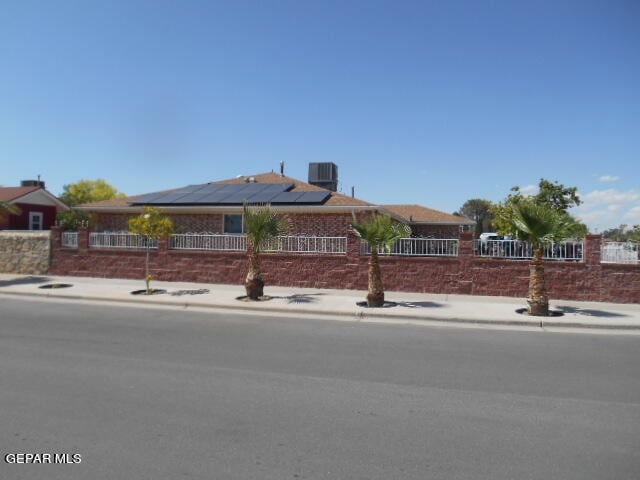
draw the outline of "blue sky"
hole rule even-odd
[[[104,178],[127,195],[274,170],[285,160],[287,175],[306,180],[309,162],[332,161],[339,165],[340,189],[374,203],[417,203],[452,213],[468,198],[503,199],[513,184],[528,188],[542,177],[579,188],[586,205],[575,211],[593,230],[640,222],[640,3],[634,0],[590,1],[240,1],[66,1],[5,0],[0,9],[0,184],[9,186],[40,174],[53,194],[61,194],[63,185],[83,179]]]

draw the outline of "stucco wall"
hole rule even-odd
[[[50,231],[31,232],[23,231],[0,231],[0,272],[5,273],[36,274],[45,274],[49,272],[50,258]]]

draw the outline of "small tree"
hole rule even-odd
[[[374,214],[365,223],[350,222],[357,236],[363,239],[369,244],[371,251],[369,262],[367,303],[369,307],[382,307],[384,304],[384,291],[378,255],[380,249],[388,253],[395,242],[400,239],[407,237],[411,234],[411,228],[407,225],[393,221],[389,215]]]
[[[550,206],[537,204],[532,201],[522,201],[513,206],[512,223],[511,227],[519,239],[530,242],[534,249],[534,256],[531,262],[529,287],[528,310],[529,315],[544,316],[549,316],[549,301],[546,286],[543,259],[543,247],[548,243],[561,241],[568,237],[575,226],[575,221],[569,216],[557,210]]]
[[[12,214],[14,215],[18,215],[21,213],[21,209],[18,206],[5,201],[0,201],[0,219],[3,219],[7,216]]]
[[[262,277],[261,266],[261,254],[262,250],[267,243],[274,238],[281,235],[285,235],[289,231],[290,225],[288,217],[276,214],[271,209],[269,204],[257,207],[251,207],[245,202],[243,206],[244,222],[247,238],[247,251],[249,267],[245,283],[246,295],[253,300],[257,300],[264,295],[264,281]]]
[[[135,234],[141,235],[145,237],[146,250],[145,267],[145,279],[147,294],[151,294],[150,283],[153,277],[149,272],[149,254],[152,241],[156,241],[161,238],[165,238],[171,235],[173,231],[173,222],[167,216],[163,215],[162,211],[151,207],[143,207],[143,212],[140,216],[130,219],[128,223],[129,231]]]

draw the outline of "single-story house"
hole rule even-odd
[[[442,238],[458,238],[458,232],[475,223],[470,219],[458,217],[417,205],[378,205],[334,191],[337,181],[337,168],[333,163],[321,164],[310,164],[310,176],[307,182],[272,172],[194,185],[153,193],[85,204],[75,208],[93,214],[93,231],[128,231],[128,219],[141,213],[143,206],[158,207],[173,220],[176,233],[243,234],[242,207],[245,200],[250,204],[269,203],[274,210],[288,215],[291,221],[290,235],[343,236],[350,230],[349,222],[375,212],[387,213],[399,221],[409,223],[415,236],[426,236]],[[318,169],[313,165],[328,166],[319,170],[328,174],[330,178],[318,178]]]
[[[45,189],[45,183],[38,180],[26,180],[21,182],[21,187],[0,187],[0,201],[16,206],[20,209],[20,213],[3,215],[0,219],[0,229],[17,230],[49,230],[55,223],[57,212],[69,210],[67,205]]]

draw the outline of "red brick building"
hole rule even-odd
[[[6,215],[0,219],[0,230],[49,230],[55,223],[57,212],[69,210],[69,207],[45,189],[44,181],[23,181],[21,187],[0,187],[0,200],[20,208],[20,213]]]
[[[413,235],[438,238],[457,238],[461,230],[468,229],[474,222],[469,219],[448,214],[417,205],[377,205],[324,188],[318,185],[271,172],[147,194],[87,204],[77,207],[92,214],[94,220],[93,231],[127,231],[128,219],[140,214],[144,205],[156,206],[172,218],[177,233],[242,234],[242,200],[265,199],[278,212],[287,214],[291,221],[290,235],[344,236],[350,231],[350,222],[373,212],[387,213],[397,220],[409,224]],[[272,196],[259,194],[265,190],[278,193]],[[217,193],[223,185],[230,185],[223,193]]]

